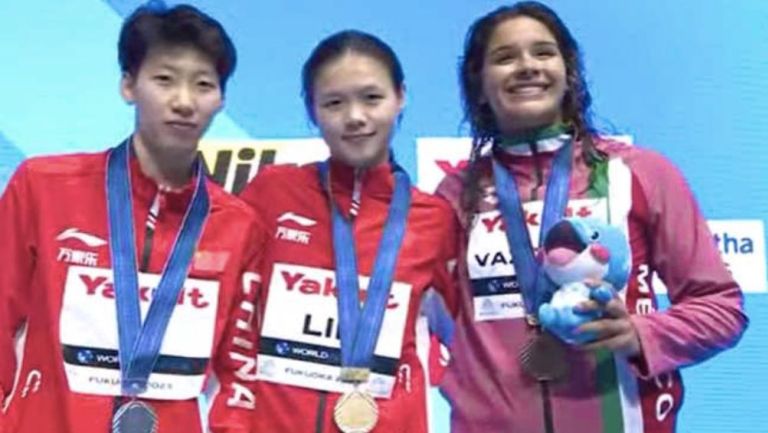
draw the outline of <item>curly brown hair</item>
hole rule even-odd
[[[524,1],[508,6],[502,6],[479,18],[470,26],[465,40],[463,56],[460,63],[460,82],[465,120],[471,125],[472,143],[470,161],[464,183],[462,198],[462,206],[469,218],[474,214],[479,196],[479,170],[478,161],[486,145],[490,144],[501,133],[491,106],[483,101],[482,71],[489,42],[498,25],[510,19],[518,17],[529,17],[542,23],[554,36],[565,63],[567,89],[562,102],[563,119],[569,127],[575,138],[581,141],[588,163],[602,159],[602,154],[596,150],[592,137],[595,131],[592,124],[590,111],[591,97],[586,83],[581,53],[577,43],[566,26],[553,10],[541,3],[534,1]]]

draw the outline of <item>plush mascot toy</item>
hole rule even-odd
[[[564,341],[573,344],[581,344],[594,340],[595,336],[588,333],[575,333],[576,328],[584,323],[601,317],[601,311],[580,312],[573,309],[580,303],[591,299],[601,304],[607,303],[625,287],[630,273],[630,253],[627,238],[620,229],[593,218],[566,218],[555,224],[545,236],[543,248],[540,252],[543,256],[543,269],[547,276],[559,287],[554,293],[550,302],[542,304],[538,311],[541,325]]]

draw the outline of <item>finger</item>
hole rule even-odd
[[[606,316],[614,318],[624,318],[630,316],[624,304],[619,298],[614,298],[603,306]]]
[[[602,349],[606,349],[612,351],[626,353],[630,353],[634,352],[633,339],[634,338],[632,334],[619,334],[608,338],[600,339],[590,343],[580,346],[580,350],[587,351],[594,351]]]
[[[601,310],[604,308],[599,303],[593,300],[589,300],[587,301],[583,301],[573,307],[573,311],[577,313],[588,313]]]
[[[592,333],[598,339],[610,338],[616,335],[624,333],[631,333],[632,329],[631,325],[627,320],[619,319],[599,319],[580,325],[575,331],[576,334],[587,333]]]

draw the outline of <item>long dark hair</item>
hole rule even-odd
[[[595,131],[592,124],[590,111],[591,97],[586,83],[581,53],[577,43],[566,26],[553,10],[541,3],[534,1],[524,1],[508,6],[502,6],[475,21],[470,27],[467,33],[464,46],[464,53],[460,65],[460,82],[465,120],[470,124],[473,141],[467,175],[465,179],[462,197],[462,206],[469,219],[474,214],[480,193],[478,184],[480,175],[478,161],[486,145],[490,144],[500,133],[499,127],[490,106],[483,101],[482,70],[488,45],[493,34],[499,24],[515,17],[529,17],[543,24],[554,36],[565,63],[567,88],[562,103],[563,119],[570,128],[574,138],[581,141],[587,162],[592,162],[602,159],[602,154],[596,150],[592,137]]]

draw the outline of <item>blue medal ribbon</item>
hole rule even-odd
[[[330,167],[329,160],[318,164],[320,179],[329,196],[332,215],[333,244],[336,272],[337,298],[341,344],[341,367],[370,368],[376,344],[380,333],[394,275],[397,258],[404,235],[411,198],[409,177],[403,169],[393,162],[394,189],[382,237],[377,252],[363,307],[360,306],[358,270],[355,251],[352,224],[341,212],[336,205],[330,190]]]
[[[109,153],[107,166],[106,185],[109,225],[109,236],[116,304],[119,340],[119,351],[122,394],[135,396],[146,391],[148,378],[159,355],[161,345],[173,310],[177,302],[179,293],[186,279],[190,263],[209,211],[209,199],[205,183],[205,177],[199,159],[195,162],[196,187],[174,244],[153,297],[143,325],[140,314],[138,276],[132,207],[132,198],[129,169],[130,147],[128,139]]]
[[[540,304],[547,301],[553,289],[552,284],[543,274],[539,262],[534,255],[517,184],[513,176],[494,156],[492,160],[494,180],[501,213],[505,224],[505,232],[513,259],[515,271],[528,315],[536,315]],[[552,169],[546,191],[539,241],[540,246],[547,232],[564,214],[568,201],[572,160],[572,144],[569,139],[555,154]]]

